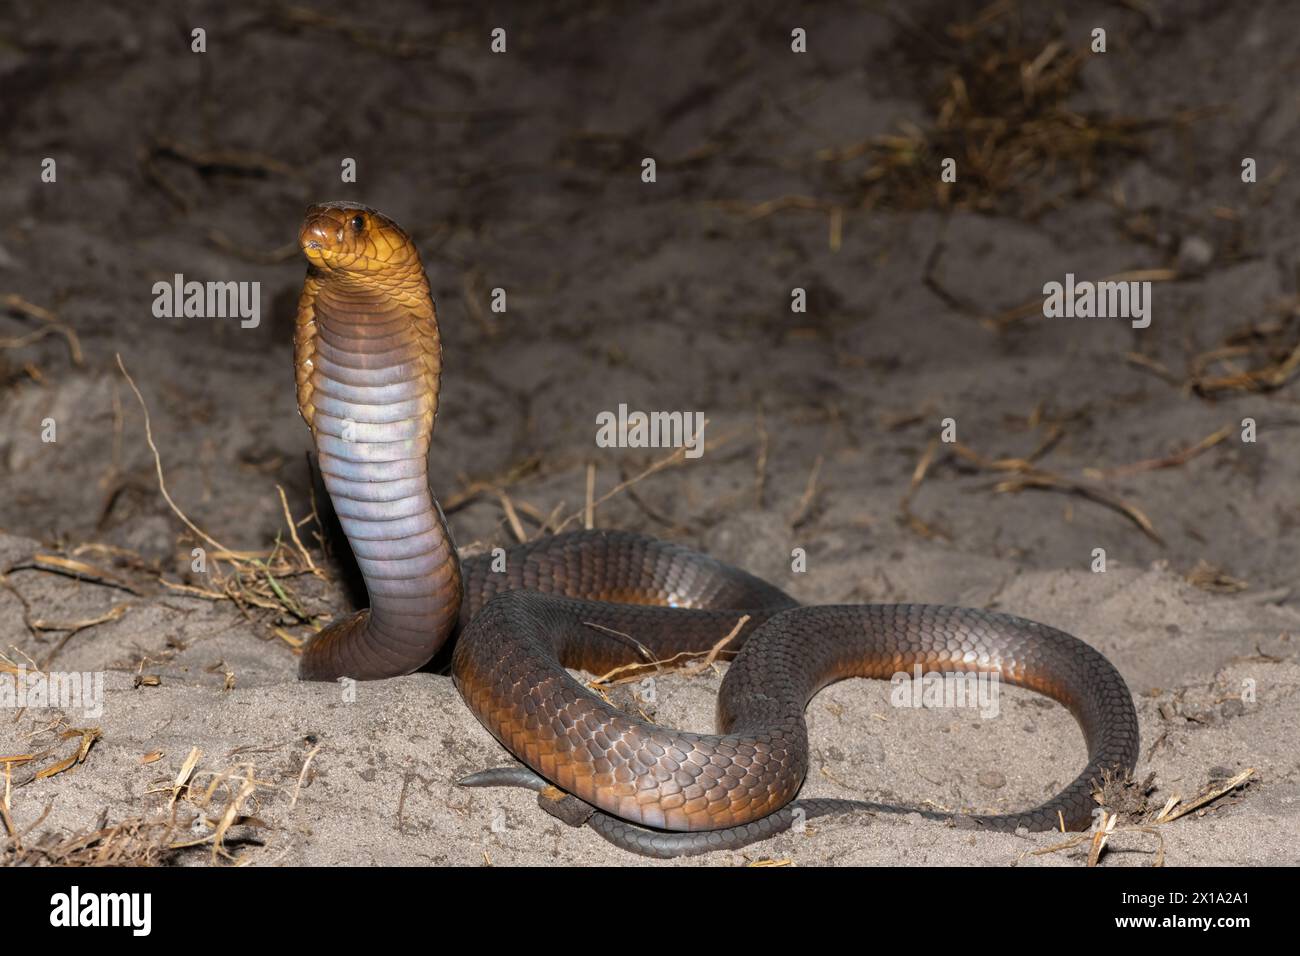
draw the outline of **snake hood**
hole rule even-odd
[[[299,245],[312,266],[323,272],[370,276],[376,273],[422,271],[414,245],[405,231],[396,222],[374,209],[358,203],[340,201],[317,204],[307,208],[299,233]]]

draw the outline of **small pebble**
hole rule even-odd
[[[1181,241],[1177,255],[1177,264],[1179,272],[1185,274],[1198,274],[1204,271],[1214,259],[1214,250],[1210,243],[1202,237],[1193,235],[1184,237]]]
[[[1232,718],[1242,716],[1246,710],[1244,703],[1239,699],[1234,699],[1225,702],[1221,708],[1222,715],[1226,718]]]

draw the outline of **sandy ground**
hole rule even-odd
[[[442,676],[424,674],[342,690],[297,683],[294,643],[311,633],[253,574],[244,606],[176,588],[217,589],[229,563],[192,573],[194,537],[161,497],[140,407],[113,359],[119,352],[144,394],[171,496],[192,521],[228,548],[265,553],[288,535],[277,484],[296,520],[312,512],[307,432],[294,409],[288,328],[304,267],[288,244],[308,202],[347,195],[388,211],[418,237],[434,287],[449,361],[431,467],[460,542],[475,549],[513,540],[496,488],[522,509],[525,532],[582,508],[590,463],[599,497],[662,453],[594,447],[594,415],[618,407],[704,410],[713,444],[701,459],[661,470],[599,505],[595,523],[676,538],[772,580],[805,602],[926,601],[996,608],[1064,628],[1104,651],[1131,683],[1143,729],[1139,776],[1155,809],[1253,769],[1247,785],[1156,831],[1117,833],[1106,864],[1242,865],[1300,861],[1300,701],[1296,386],[1188,389],[1189,378],[1268,366],[1296,346],[1300,119],[1296,11],[1274,2],[1224,12],[1208,3],[1053,4],[997,15],[970,44],[1083,47],[1093,25],[1107,26],[1111,51],[1084,63],[1064,102],[1080,115],[1150,119],[1138,145],[1023,178],[982,205],[978,189],[920,203],[902,187],[871,193],[872,153],[849,148],[912,123],[931,130],[949,59],[964,49],[945,26],[976,20],[979,4],[823,5],[805,17],[812,52],[790,55],[784,5],[640,9],[582,4],[486,17],[469,4],[434,16],[266,5],[236,14],[216,3],[149,20],[144,2],[114,13],[89,3],[55,23],[31,2],[0,28],[0,293],[17,297],[0,310],[0,649],[9,663],[106,674],[102,714],[35,708],[0,713],[0,756],[37,755],[9,763],[8,813],[25,846],[206,864],[215,829],[230,857],[257,864],[626,864],[630,857],[542,813],[526,791],[462,791],[456,777],[508,761]],[[983,810],[1028,807],[1070,781],[1085,761],[1081,736],[1064,709],[1010,689],[1000,715],[891,708],[886,684],[856,681],[828,688],[808,708],[815,754],[805,793]],[[1083,847],[1037,855],[1060,835],[978,835],[908,816],[858,816],[694,863],[1080,865]],[[1159,269],[1150,329],[1111,320],[990,319],[1038,298],[1045,280]],[[305,574],[294,551],[277,551],[277,580],[317,624],[360,599],[327,516],[300,529],[325,578]],[[154,318],[151,285],[173,275],[262,282],[263,322]],[[1114,506],[1057,490],[1000,491],[991,459],[1025,457],[1051,439],[1036,468],[1104,491],[1150,520],[1153,536]],[[689,730],[710,731],[718,675],[659,678],[654,719]],[[939,445],[905,512],[899,504],[946,416],[973,457]],[[508,55],[486,54],[486,34],[499,20],[511,30]],[[358,157],[360,183],[337,184],[339,156]],[[1196,357],[1227,344],[1234,367],[1197,365]],[[191,25],[209,29],[209,53],[187,52]],[[488,312],[488,289],[508,289],[508,313]],[[42,157],[59,157],[57,184],[38,181]],[[1227,427],[1227,435],[1190,457],[1167,459]],[[644,155],[660,158],[658,183],[638,179]],[[1240,183],[1241,157],[1257,159],[1260,183]],[[808,313],[790,313],[791,288],[808,289]],[[793,547],[808,549],[807,573],[790,572]],[[149,848],[189,839],[198,846],[165,854]],[[1240,440],[1245,417],[1257,422],[1258,441]]]

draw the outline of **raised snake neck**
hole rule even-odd
[[[306,680],[375,679],[409,673],[425,665],[455,633],[452,675],[465,701],[485,727],[528,767],[477,774],[465,784],[557,787],[590,807],[579,815],[609,840],[635,852],[668,857],[742,845],[789,827],[793,820],[849,809],[906,810],[854,801],[818,800],[793,802],[808,767],[805,705],[826,684],[851,676],[885,678],[920,665],[925,671],[995,673],[1005,682],[1032,688],[1065,704],[1083,729],[1090,760],[1080,776],[1052,800],[1020,814],[961,816],[967,825],[1000,829],[1087,828],[1095,805],[1090,794],[1105,773],[1131,774],[1138,751],[1138,723],[1127,686],[1104,656],[1068,634],[1017,617],[972,609],[918,605],[801,607],[773,585],[686,548],[633,534],[590,531],[544,538],[507,551],[505,571],[493,572],[487,557],[460,562],[443,516],[427,485],[427,457],[436,414],[442,354],[429,285],[413,242],[394,222],[374,210],[351,203],[327,203],[309,208],[299,236],[310,266],[297,313],[295,356],[299,408],[312,431],[324,481],[366,583],[371,606],[325,628],[304,651],[299,674]],[[570,677],[567,666],[595,672],[712,648],[746,613],[751,618],[723,656],[736,655],[719,692],[717,735],[685,733],[653,725],[619,711]]]

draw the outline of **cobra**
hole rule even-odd
[[[924,671],[983,673],[1046,695],[1066,706],[1082,728],[1089,760],[1074,782],[1040,806],[1011,814],[958,816],[968,826],[1000,830],[1085,829],[1092,819],[1094,788],[1104,774],[1131,775],[1137,758],[1138,726],[1131,693],[1106,657],[1075,637],[1020,617],[969,608],[925,605],[800,606],[780,588],[679,545],[635,534],[592,530],[545,537],[507,550],[504,571],[493,572],[488,555],[462,561],[428,482],[427,460],[437,412],[443,356],[429,283],[414,242],[393,220],[366,206],[335,201],[310,207],[299,232],[309,266],[296,316],[295,357],[298,406],[312,434],[324,482],[364,579],[371,605],[322,629],[303,652],[299,676],[306,680],[377,679],[413,673],[454,640],[450,673],[473,714],[523,766],[487,771],[460,781],[468,785],[517,785],[537,789],[546,808],[636,853],[667,857],[737,847],[787,829],[794,820],[860,808],[918,812],[859,801],[796,798],[808,768],[809,744],[804,712],[809,700],[829,683],[851,677],[886,679],[919,665]],[[720,687],[716,735],[689,733],[658,726],[621,712],[574,679],[566,668],[602,673],[621,665],[710,649],[744,617],[748,619],[723,656],[732,660]],[[959,815],[926,810],[924,816],[949,820]]]

